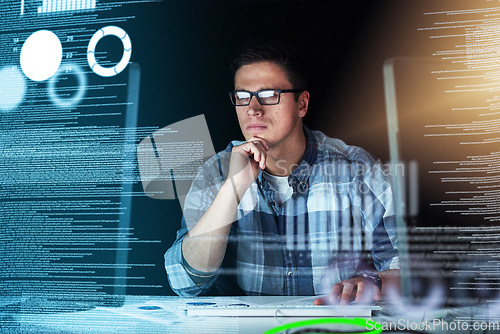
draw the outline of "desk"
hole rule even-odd
[[[249,334],[262,333],[283,323],[296,321],[296,318],[275,320],[273,317],[259,318],[257,322],[255,318],[221,317],[188,317],[185,306],[187,302],[192,302],[198,300],[192,298],[148,296],[127,296],[124,305],[120,307],[96,307],[90,310],[64,313],[34,314],[13,313],[1,315],[2,326],[1,333],[62,333],[66,334],[77,333],[170,333],[238,333]]]
[[[263,333],[282,324],[305,320],[304,318],[240,317],[188,317],[185,308],[186,302],[192,302],[196,300],[192,298],[148,296],[127,296],[124,306],[118,307],[98,307],[84,311],[62,313],[40,314],[24,314],[20,313],[0,314],[1,327],[0,333],[52,333],[56,334],[91,333],[190,333],[202,333],[215,334],[219,333],[252,334]],[[498,309],[492,310],[485,306],[480,307],[438,310],[433,313],[415,312],[404,317],[391,315],[391,311],[384,310],[378,314],[374,315],[373,320],[382,323],[405,321],[427,323],[435,318],[450,322],[457,317],[463,320],[467,318],[481,319],[485,321],[489,313],[499,314]],[[427,333],[464,333],[464,331],[445,331],[440,328],[435,328]],[[494,330],[471,330],[466,333],[498,333],[499,327]]]

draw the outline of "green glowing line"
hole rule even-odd
[[[275,328],[268,330],[263,334],[273,334],[281,332],[287,330],[304,326],[316,325],[321,324],[330,324],[334,323],[343,324],[347,324],[360,326],[366,328],[373,328],[373,330],[369,330],[365,332],[362,332],[362,334],[377,334],[382,333],[382,326],[370,319],[358,318],[322,318],[320,319],[314,319],[296,322],[291,323],[279,326]],[[352,333],[353,334],[360,334],[360,332]],[[350,334],[345,332],[341,334]]]

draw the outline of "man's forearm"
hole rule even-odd
[[[182,243],[182,250],[184,258],[190,266],[200,271],[207,272],[212,272],[217,270],[222,262],[226,249],[228,237],[232,222],[236,220],[237,209],[239,196],[236,195],[231,183],[228,180],[222,187],[211,205],[202,217],[189,232],[184,239]]]

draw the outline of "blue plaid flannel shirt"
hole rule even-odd
[[[243,142],[234,141],[204,164],[193,183],[185,201],[183,219],[175,242],[165,254],[165,265],[170,285],[174,292],[182,296],[196,296],[204,294],[241,295],[315,295],[327,293],[335,283],[353,277],[366,259],[378,271],[399,268],[395,220],[391,187],[386,179],[386,170],[363,149],[347,145],[339,139],[330,138],[318,131],[311,131],[304,126],[307,142],[303,161],[289,176],[289,183],[293,189],[293,195],[279,208],[274,201],[274,192],[269,186],[262,172],[241,199],[238,209],[238,220],[232,224],[225,256],[220,268],[202,283],[195,282],[186,270],[181,247],[182,242],[189,229],[194,226],[211,204],[227,176],[231,149]]]

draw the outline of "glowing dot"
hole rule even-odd
[[[53,32],[46,30],[39,30],[30,35],[23,45],[20,57],[20,62],[22,70],[27,77],[35,81],[42,81],[46,80],[55,74],[59,67],[62,59],[62,48],[60,40]]]
[[[26,92],[26,82],[24,77],[18,67],[14,66],[9,66],[0,69],[0,109],[5,110],[11,110],[15,108],[22,102]]]

